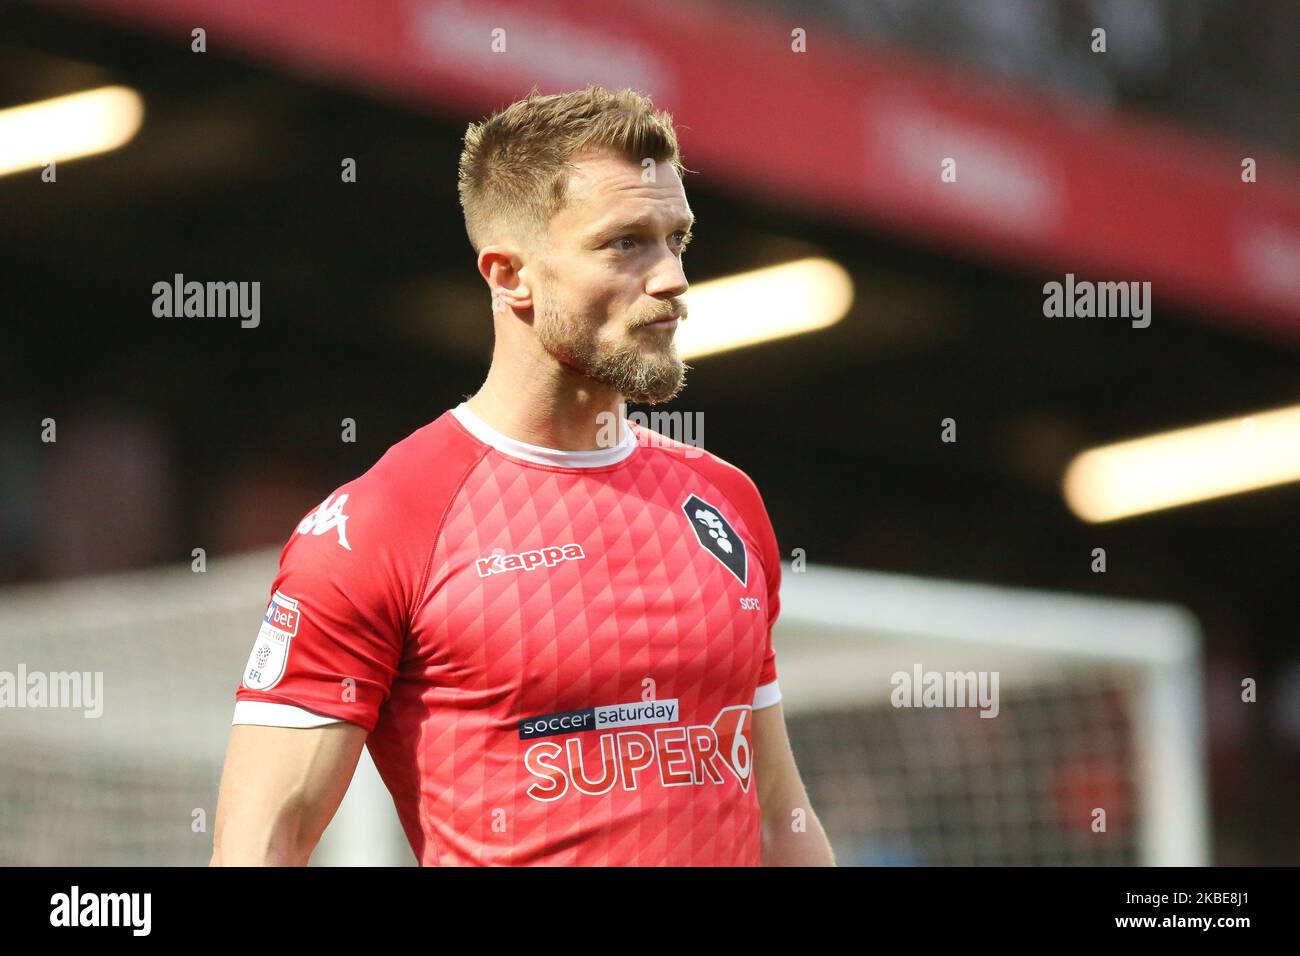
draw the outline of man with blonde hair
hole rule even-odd
[[[490,289],[495,338],[491,367],[479,392],[397,444],[368,472],[338,489],[301,521],[285,547],[265,618],[239,687],[216,824],[213,864],[305,863],[347,788],[363,743],[370,749],[418,861],[425,865],[831,865],[831,850],[795,768],[782,715],[770,631],[779,611],[780,554],[761,496],[745,473],[709,453],[648,433],[625,417],[625,401],[661,403],[680,393],[686,370],[673,342],[687,286],[682,259],[693,224],[672,120],[638,92],[591,87],[561,95],[532,94],[468,129],[459,169],[459,193],[479,272]]]

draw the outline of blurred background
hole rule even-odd
[[[456,162],[466,124],[538,88],[637,87],[677,120],[697,234],[686,261],[694,293],[715,292],[714,327],[742,332],[745,316],[712,281],[819,259],[811,284],[767,287],[770,339],[701,346],[675,410],[704,416],[703,446],[744,469],[760,487],[788,562],[777,648],[793,742],[812,798],[844,863],[1300,863],[1300,579],[1292,530],[1300,520],[1300,376],[1300,111],[1296,107],[1300,6],[1286,0],[756,0],[611,4],[434,0],[25,0],[0,11],[0,670],[102,672],[104,716],[0,707],[0,863],[205,863],[234,690],[268,596],[277,554],[299,517],[396,442],[478,389],[491,353],[490,307],[456,203]],[[889,673],[1006,668],[1000,717],[890,707]],[[1044,315],[1044,283],[1078,280],[1151,282],[1151,322]],[[156,316],[153,285],[184,280],[261,282],[260,320]],[[330,861],[410,857],[372,793]],[[1088,450],[1218,423],[1092,475],[1067,496],[1066,470]],[[851,290],[799,332],[828,274]],[[1091,828],[1093,808],[1109,808],[1107,831]],[[53,100],[56,113],[17,112]]]

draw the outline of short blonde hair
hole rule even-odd
[[[593,84],[584,90],[540,96],[535,86],[526,97],[468,127],[458,167],[458,190],[469,240],[476,253],[504,231],[527,243],[537,241],[545,232],[552,217],[564,206],[573,157],[591,150],[612,151],[640,165],[645,159],[670,162],[681,176],[683,169],[671,115],[655,109],[649,97],[627,88],[612,92]]]

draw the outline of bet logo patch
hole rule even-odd
[[[298,631],[301,613],[298,600],[291,598],[276,589],[268,606],[256,641],[249,657],[242,680],[243,686],[253,690],[270,690],[284,674],[291,641]]]

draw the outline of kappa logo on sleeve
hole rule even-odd
[[[300,621],[299,602],[276,590],[273,595],[266,612],[256,641],[246,666],[242,683],[246,688],[254,690],[267,690],[274,686],[284,674],[291,639],[297,634]]]
[[[324,534],[331,530],[336,530],[339,544],[348,551],[352,550],[346,536],[346,524],[348,517],[342,510],[348,499],[348,493],[337,496],[337,501],[332,494],[321,503],[315,511],[305,517],[296,528],[299,535],[310,533],[315,536]]]

